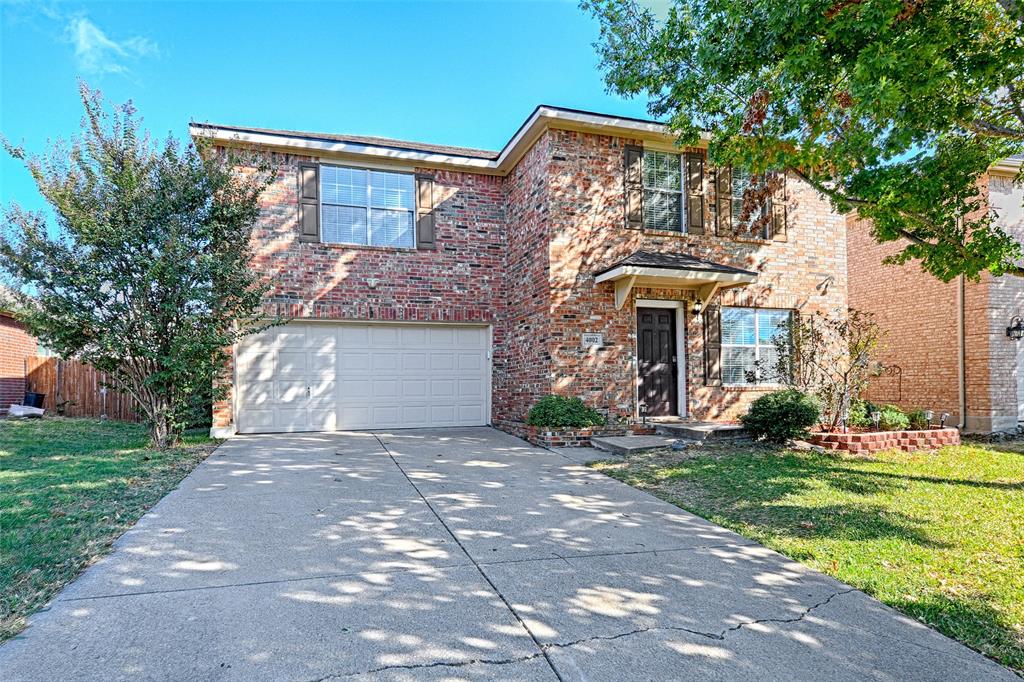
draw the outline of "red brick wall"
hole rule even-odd
[[[21,404],[25,390],[25,358],[36,355],[38,347],[36,339],[29,334],[21,323],[8,315],[0,314],[0,386],[0,412],[5,412],[11,404]]]
[[[952,414],[953,424],[960,421],[957,327],[957,280],[945,283],[922,271],[917,264],[883,265],[882,259],[903,249],[902,241],[877,244],[870,234],[870,224],[848,217],[847,244],[850,263],[850,306],[870,312],[888,335],[879,357],[884,363],[897,365],[903,370],[900,391],[896,392],[893,380],[886,378],[875,379],[871,394],[906,409],[929,409]],[[993,277],[986,272],[979,281],[965,283],[965,343],[967,431],[1013,430],[1017,422],[1018,343],[1006,338],[1005,329],[1013,315],[1020,313],[1024,304],[1024,280],[1013,276]],[[1024,226],[1000,214],[1001,225],[1019,239],[1024,238]],[[985,178],[979,189],[988,197],[989,183]],[[1012,200],[1019,201],[1020,189]]]
[[[488,322],[494,328],[492,418],[520,420],[539,397],[551,392],[577,395],[613,416],[630,417],[635,414],[635,320],[633,299],[616,311],[612,284],[595,285],[593,273],[638,249],[685,252],[761,272],[759,283],[745,290],[726,292],[722,304],[821,310],[846,308],[845,221],[832,214],[825,200],[790,179],[790,225],[787,243],[712,237],[713,216],[707,215],[708,237],[627,230],[623,223],[623,146],[628,140],[599,135],[553,130],[543,134],[507,177],[432,170],[437,194],[437,249],[424,251],[300,243],[297,234],[296,165],[309,157],[272,153],[269,158],[278,175],[263,199],[263,216],[255,237],[255,266],[266,273],[272,285],[266,312],[300,318]],[[700,320],[687,316],[689,409],[698,418],[736,419],[759,390],[703,387],[703,346]],[[580,333],[603,332],[607,347],[595,352],[580,350]],[[230,400],[215,405],[215,427],[230,424]],[[645,291],[640,296],[683,300],[684,291]]]
[[[558,324],[550,342],[554,391],[578,396],[616,416],[631,417],[636,411],[635,368],[636,324],[634,309],[636,298],[682,300],[690,295],[689,291],[637,289],[620,311],[615,309],[612,283],[595,284],[593,275],[638,249],[684,253],[759,272],[759,280],[751,286],[724,291],[716,300],[723,305],[787,308],[808,312],[846,311],[845,219],[833,213],[826,199],[793,178],[788,179],[789,216],[788,239],[784,242],[714,236],[713,169],[705,165],[707,194],[704,236],[633,230],[624,228],[623,193],[623,148],[630,140],[554,129],[547,134],[551,141],[551,198],[548,213],[551,223],[551,316]],[[736,420],[763,389],[704,386],[703,337],[702,319],[686,314],[686,354],[689,413],[697,419]],[[603,332],[606,347],[596,351],[581,350],[580,343],[583,332]]]

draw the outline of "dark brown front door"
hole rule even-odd
[[[646,414],[650,416],[677,416],[677,385],[675,309],[637,308],[638,328],[638,402],[646,406]]]

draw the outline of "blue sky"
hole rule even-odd
[[[592,44],[597,38],[597,24],[573,2],[320,2],[191,2],[46,3],[0,1],[0,133],[36,152],[45,148],[47,139],[73,137],[82,118],[75,79],[81,77],[115,103],[131,99],[154,135],[186,137],[189,120],[280,128],[373,135],[493,149],[500,148],[536,105],[542,103],[641,117],[645,115],[645,102],[624,100],[606,93]],[[25,169],[5,156],[0,163],[0,203],[15,201],[32,210],[44,205]]]

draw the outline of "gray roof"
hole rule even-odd
[[[497,159],[500,152],[462,147],[407,141],[381,137],[297,131],[205,123],[192,123],[194,127],[235,131],[243,133],[278,135],[305,139],[360,144],[406,151],[414,151],[452,155],[490,160]]]
[[[681,253],[663,253],[639,250],[624,259],[594,274],[600,275],[622,266],[630,266],[669,269],[682,269],[733,274],[741,274],[756,275],[757,273],[747,270],[699,258],[689,254]]]

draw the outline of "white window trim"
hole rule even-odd
[[[416,218],[417,218],[415,173],[406,171],[366,166],[354,166],[342,164],[322,164],[317,175],[320,185],[317,190],[320,230],[320,243],[347,246],[356,246],[402,250],[410,250],[416,248]],[[323,208],[325,204],[323,197],[323,169],[326,167],[363,171],[367,173],[367,190],[365,206],[339,203],[328,203],[326,205],[351,208],[361,208],[366,210],[366,242],[354,242],[324,241],[324,224]],[[413,204],[412,209],[389,209],[377,207],[376,210],[404,211],[410,213],[412,241],[410,245],[389,246],[372,244],[372,224],[371,213],[376,207],[370,206],[372,199],[372,187],[369,179],[372,172],[411,176],[413,180],[412,192]]]
[[[793,310],[786,308],[756,307],[743,306],[723,306],[721,310],[723,312],[728,309],[750,310],[754,312],[754,344],[725,343],[724,327],[721,332],[721,355],[724,375],[725,348],[754,348],[754,359],[756,364],[760,358],[760,348],[769,344],[758,344],[758,311],[779,311],[788,313],[792,320]],[[722,386],[740,388],[763,388],[774,389],[783,387],[785,385],[778,382],[756,382],[728,383],[723,381]]]
[[[685,321],[687,306],[687,301],[662,300],[650,300],[636,299],[634,307],[634,336],[636,336],[636,308],[652,308],[671,309],[675,310],[677,389],[677,411],[680,418],[688,417],[686,370],[687,366],[686,357]],[[635,418],[640,420],[639,407],[636,399],[639,383],[638,363],[639,347],[638,349],[639,338],[636,339],[634,346],[634,385],[633,389]]]
[[[667,190],[660,188],[649,188],[645,183],[645,175],[643,171],[643,165],[646,161],[646,154],[651,153],[672,155],[677,157],[680,169],[679,177],[680,183],[678,191],[680,208],[678,229],[666,227],[646,227],[646,200],[642,205],[641,223],[644,230],[651,231],[663,231],[676,232],[686,235],[688,226],[686,201],[687,203],[685,154],[679,152],[660,149],[649,149],[645,148],[642,153],[641,170],[641,192],[645,193],[649,191],[668,192],[675,192],[675,190]]]

